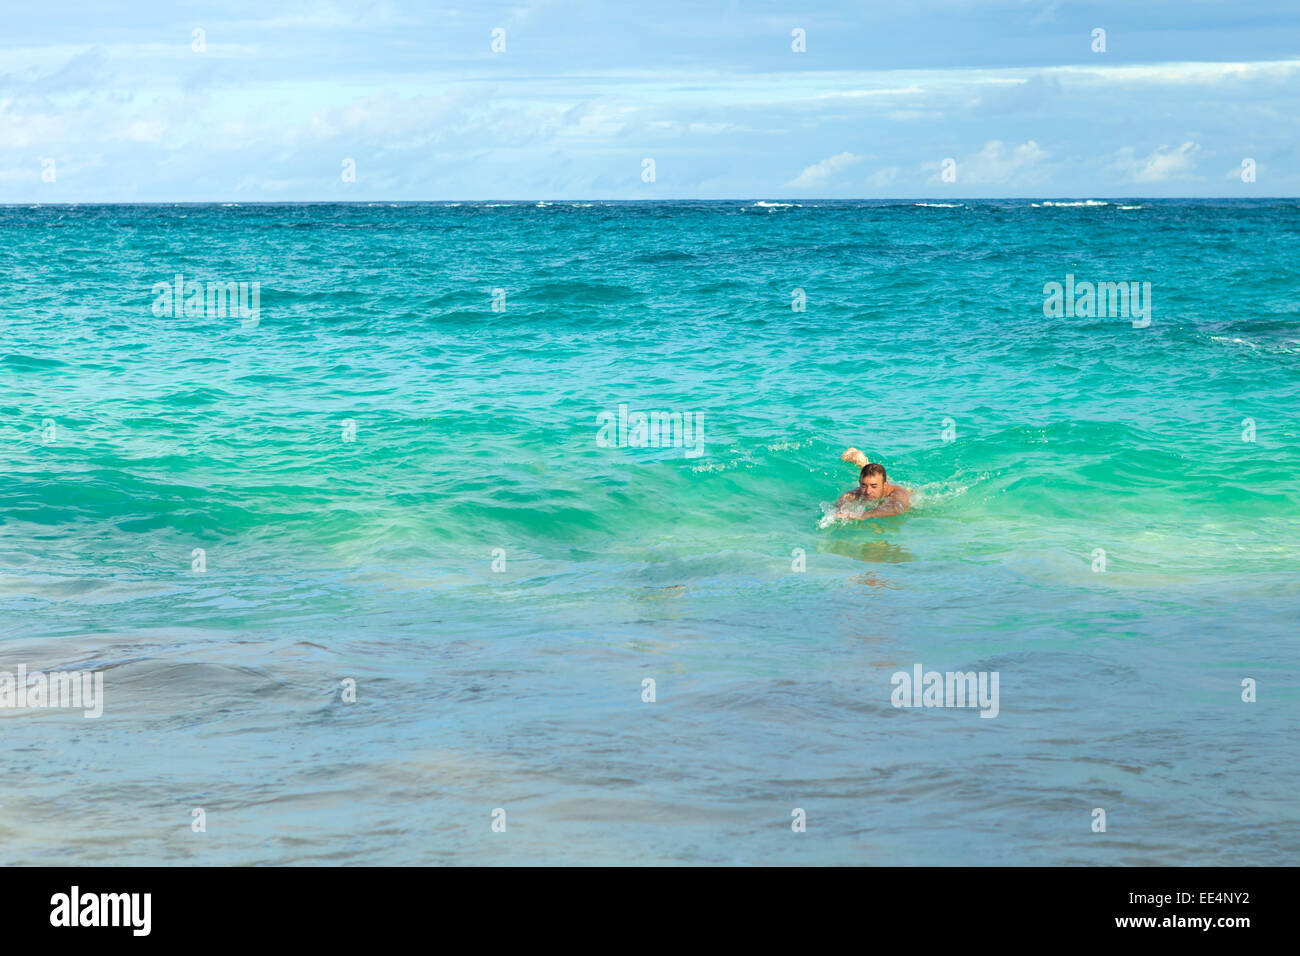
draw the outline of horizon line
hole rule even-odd
[[[1259,196],[1110,196],[1109,195],[1055,196],[1051,195],[982,197],[943,196],[887,197],[764,197],[686,198],[682,197],[618,199],[596,198],[502,198],[498,197],[441,199],[353,199],[248,200],[222,199],[182,200],[69,200],[47,201],[34,200],[0,201],[0,207],[73,206],[283,205],[417,205],[483,203],[537,204],[602,203],[634,204],[639,203],[729,203],[742,202],[825,203],[865,202],[880,203],[973,203],[1031,201],[1108,202],[1164,202],[1217,200],[1244,201],[1300,200],[1300,196],[1281,195]]]

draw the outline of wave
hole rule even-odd
[[[677,250],[664,250],[659,252],[644,253],[633,258],[634,262],[645,264],[694,261],[698,256],[688,252]]]
[[[632,287],[577,280],[542,283],[529,287],[518,295],[518,299],[538,301],[552,308],[557,304],[612,304],[640,299],[643,293]]]
[[[34,356],[17,353],[4,353],[0,358],[0,365],[16,369],[28,369],[32,370],[64,368],[68,364],[57,359]]]
[[[1289,354],[1300,353],[1300,339],[1294,339],[1276,343],[1262,343],[1239,337],[1219,336],[1211,336],[1210,340],[1217,343],[1241,346],[1252,350],[1272,353]]]

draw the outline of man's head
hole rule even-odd
[[[880,463],[869,463],[861,468],[859,480],[859,492],[869,498],[879,498],[883,496],[886,479],[886,469]]]

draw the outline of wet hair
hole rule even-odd
[[[877,475],[881,477],[882,481],[887,480],[885,467],[878,463],[868,463],[862,467],[859,477],[860,483],[870,476]]]

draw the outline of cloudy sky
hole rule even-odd
[[[0,202],[732,198],[1297,196],[1300,190],[1300,4],[1293,0],[1074,3],[1067,0],[726,1],[541,0],[438,8],[433,2],[224,2],[185,4],[136,0],[130,4],[7,3],[0,39]],[[1242,161],[1253,160],[1256,181],[1243,183]]]

